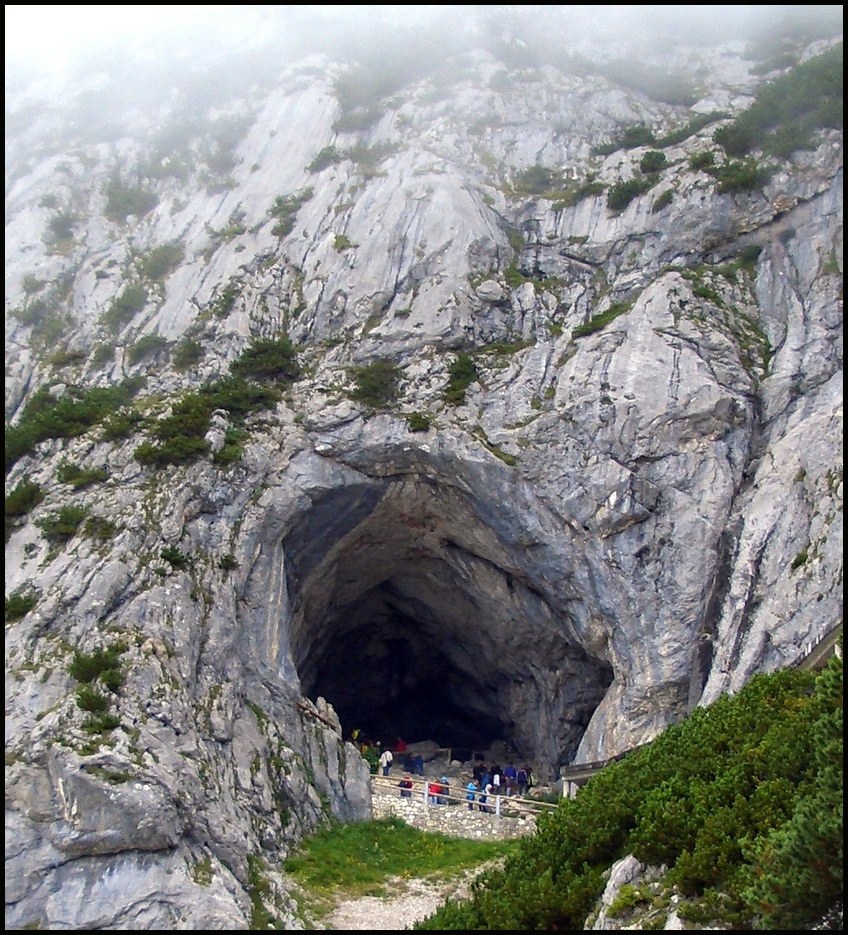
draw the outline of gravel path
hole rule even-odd
[[[339,903],[331,913],[324,917],[318,927],[331,930],[410,930],[413,924],[433,914],[447,898],[458,899],[467,898],[472,879],[490,865],[486,864],[450,879],[412,879],[392,878],[385,883],[386,895],[382,897],[368,896]]]

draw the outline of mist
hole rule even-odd
[[[495,52],[510,43],[524,48],[528,63],[554,62],[561,53],[626,42],[633,54],[659,52],[655,43],[716,43],[732,41],[763,43],[793,37],[804,42],[842,32],[841,5],[644,6],[546,5],[364,5],[225,5],[203,6],[177,5],[5,5],[7,90],[9,80],[33,80],[45,74],[72,75],[100,68],[115,68],[118,59],[136,59],[168,68],[176,62],[198,65],[224,56],[262,51],[275,57],[277,65],[297,55],[320,54],[346,61],[362,58],[374,67],[401,52],[429,59],[435,68],[449,56],[480,49]]]

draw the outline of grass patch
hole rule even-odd
[[[376,821],[333,826],[304,841],[300,849],[284,863],[284,869],[302,887],[317,897],[326,899],[349,898],[380,894],[387,879],[394,876],[405,878],[452,874],[508,854],[514,850],[515,841],[474,841],[419,831],[396,818]]]
[[[613,304],[605,311],[591,318],[589,321],[574,328],[572,335],[574,339],[586,336],[601,330],[608,324],[621,315],[627,313],[632,308],[634,303],[630,302],[620,302]]]

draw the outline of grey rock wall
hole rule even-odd
[[[369,128],[341,131],[335,62],[319,57],[286,68],[272,86],[229,102],[244,127],[224,178],[211,177],[200,136],[191,143],[192,164],[179,178],[164,171],[179,151],[151,163],[152,141],[129,115],[108,140],[67,139],[58,102],[48,102],[29,130],[7,139],[6,417],[19,422],[38,387],[105,386],[144,376],[135,405],[145,417],[165,416],[180,396],[215,380],[255,339],[290,335],[305,370],[272,411],[249,418],[240,461],[216,465],[233,420],[221,410],[209,426],[210,455],[155,471],[133,457],[150,423],[127,440],[104,441],[97,431],[40,443],[7,473],[7,495],[23,481],[39,483],[46,495],[6,539],[6,594],[37,593],[34,609],[7,624],[7,927],[243,929],[259,898],[280,928],[299,926],[280,865],[294,843],[329,819],[361,820],[372,815],[367,765],[342,735],[356,702],[403,704],[421,683],[434,683],[467,719],[503,732],[544,778],[562,763],[598,760],[634,746],[759,672],[787,666],[842,619],[842,134],[823,132],[816,148],[780,162],[763,191],[724,195],[688,158],[711,147],[718,121],[670,149],[657,186],[614,213],[600,193],[567,204],[516,190],[522,171],[538,165],[608,185],[632,177],[646,148],[595,156],[593,147],[635,122],[665,133],[716,107],[741,110],[758,83],[735,49],[702,53],[709,84],[695,108],[658,103],[595,74],[580,76],[545,67],[508,79],[489,55],[477,53],[449,93],[428,79],[404,87]],[[73,656],[118,646],[123,684],[103,696],[119,726],[104,729],[78,702]],[[379,359],[400,367],[400,401],[377,413],[350,398],[352,368]],[[107,540],[80,531],[57,548],[38,523],[70,504],[116,527]],[[103,216],[114,173],[156,193],[156,206],[119,224]],[[459,406],[444,402],[451,362],[472,353],[478,375]],[[102,483],[76,489],[56,480],[62,461],[108,472]],[[117,326],[105,324],[117,296],[142,283],[147,299]],[[143,263],[153,248],[179,243],[181,259],[153,281]],[[302,199],[285,234],[269,212],[279,196]],[[204,347],[202,361],[177,369],[172,354],[186,338]],[[57,243],[49,226],[58,209],[74,213],[74,235]],[[414,660],[400,678],[391,664],[393,640]],[[150,335],[162,339],[155,355],[138,357],[132,349]],[[330,145],[338,156],[318,171],[307,168]],[[409,414],[426,413],[431,427],[410,432]],[[611,309],[619,315],[593,331],[586,324]],[[737,263],[751,245],[761,248],[755,263]]]

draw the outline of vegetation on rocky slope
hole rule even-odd
[[[604,871],[615,861],[631,853],[646,866],[667,868],[658,887],[634,890],[614,908],[621,912],[670,906],[674,895],[678,913],[692,923],[717,923],[743,929],[785,929],[813,925],[842,901],[842,660],[834,657],[819,676],[793,669],[755,677],[735,696],[726,696],[660,735],[652,744],[605,768],[572,800],[564,800],[557,812],[539,819],[537,834],[522,841],[502,869],[487,873],[474,884],[469,902],[451,903],[414,928],[424,930],[486,930],[582,929],[604,888]]]

